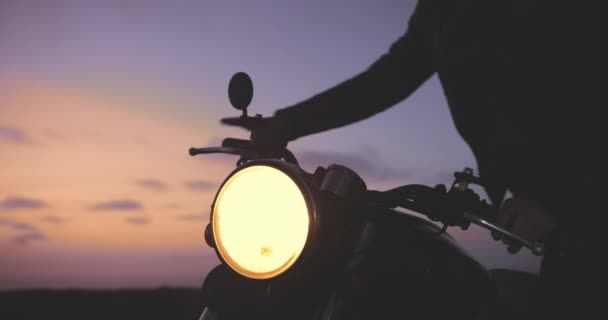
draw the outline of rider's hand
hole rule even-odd
[[[221,123],[234,126],[238,126],[250,131],[250,139],[255,145],[274,148],[285,148],[289,140],[288,137],[288,127],[282,120],[276,117],[260,118],[262,117],[236,117],[232,118],[225,118],[221,119]]]
[[[547,236],[555,227],[555,222],[548,212],[535,202],[530,200],[518,197],[513,197],[504,201],[496,218],[496,223],[500,226],[528,240],[538,242],[543,242]],[[502,239],[503,243],[508,245],[507,251],[512,254],[517,252],[521,249],[522,245],[518,243],[513,243],[508,239],[493,231],[491,236],[497,241]]]

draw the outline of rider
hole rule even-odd
[[[496,1],[491,0],[420,0],[410,20],[407,32],[392,45],[388,51],[363,72],[309,99],[278,111],[252,132],[253,142],[283,145],[304,136],[351,124],[383,111],[405,99],[436,72],[440,80],[457,129],[476,157],[480,175],[492,202],[500,208],[497,223],[530,240],[545,242],[547,250],[541,266],[541,277],[552,295],[556,311],[576,300],[582,302],[599,298],[591,289],[600,287],[599,280],[607,265],[602,253],[599,223],[589,223],[592,212],[600,210],[601,168],[606,162],[601,160],[601,150],[605,145],[606,137],[597,106],[603,100],[599,96],[599,83],[590,80],[599,60],[599,37],[593,39],[593,33],[604,29],[590,28],[580,11],[572,10],[570,2],[559,0]],[[249,127],[238,118],[222,119],[225,124]],[[522,247],[503,240],[512,254]],[[502,202],[508,189],[514,196]]]

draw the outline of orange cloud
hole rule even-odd
[[[2,212],[8,219],[17,215],[27,223],[35,223],[55,212],[62,212],[62,219],[69,220],[70,224],[44,224],[42,230],[49,240],[86,245],[137,248],[200,246],[204,221],[181,222],[168,212],[167,202],[186,211],[194,212],[209,208],[215,189],[211,184],[196,194],[185,188],[164,188],[169,185],[183,185],[184,181],[221,181],[232,169],[231,163],[210,159],[192,158],[187,154],[188,148],[222,135],[218,126],[200,126],[160,112],[158,108],[149,107],[145,96],[140,101],[122,100],[118,97],[106,97],[79,89],[23,81],[0,96],[0,117],[4,128],[20,128],[18,132],[13,130],[4,132],[12,137],[19,132],[26,132],[36,143],[18,144],[0,138],[0,200],[16,194],[26,194],[33,199],[45,199],[53,208],[23,208],[18,212]],[[134,218],[119,212],[111,215],[101,215],[90,212],[91,204],[100,204],[109,199],[136,199],[147,223],[143,227],[124,222]],[[151,187],[164,189],[162,193],[150,192]],[[153,181],[141,177],[154,177]]]

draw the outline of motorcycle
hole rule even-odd
[[[221,263],[208,274],[202,288],[206,305],[199,320],[222,319],[376,319],[411,318],[439,319],[448,317],[462,319],[488,319],[512,316],[534,306],[535,276],[523,272],[486,269],[457,244],[447,231],[447,227],[458,227],[464,230],[474,224],[498,233],[512,242],[519,242],[537,255],[543,255],[543,244],[528,241],[493,223],[496,208],[480,198],[469,186],[484,184],[469,167],[455,174],[451,186],[404,185],[387,191],[368,190],[365,182],[353,169],[337,164],[318,168],[312,173],[302,169],[293,153],[283,146],[260,145],[248,140],[225,138],[220,147],[190,148],[189,155],[217,153],[238,155],[237,167],[220,186],[211,206],[210,220],[204,232],[206,243],[214,249]],[[247,108],[253,98],[253,85],[248,75],[242,72],[234,75],[229,84],[229,97],[233,107],[243,112],[241,119],[253,128],[263,122],[261,115],[247,116]],[[421,214],[415,215],[402,209]]]

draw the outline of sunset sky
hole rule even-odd
[[[199,286],[209,270],[219,262],[212,250],[204,244],[202,233],[207,222],[211,199],[224,177],[233,169],[236,158],[229,156],[189,157],[187,148],[217,145],[224,136],[247,138],[244,130],[220,126],[218,119],[239,114],[228,105],[227,84],[233,73],[243,70],[251,75],[256,92],[249,112],[269,115],[276,109],[296,103],[363,70],[379,57],[405,29],[415,1],[396,0],[326,1],[231,1],[222,0],[180,1],[35,1],[1,0],[0,5],[0,289],[48,287],[114,287]],[[471,153],[454,129],[440,85],[435,76],[406,101],[373,118],[348,127],[297,140],[289,145],[307,170],[337,162],[355,169],[372,188],[383,189],[409,183],[450,184],[453,171],[476,166]],[[536,272],[539,260],[525,249],[518,255],[509,255],[503,246],[493,242],[487,231],[473,228],[466,232],[453,232],[464,247],[489,267],[509,267]]]

